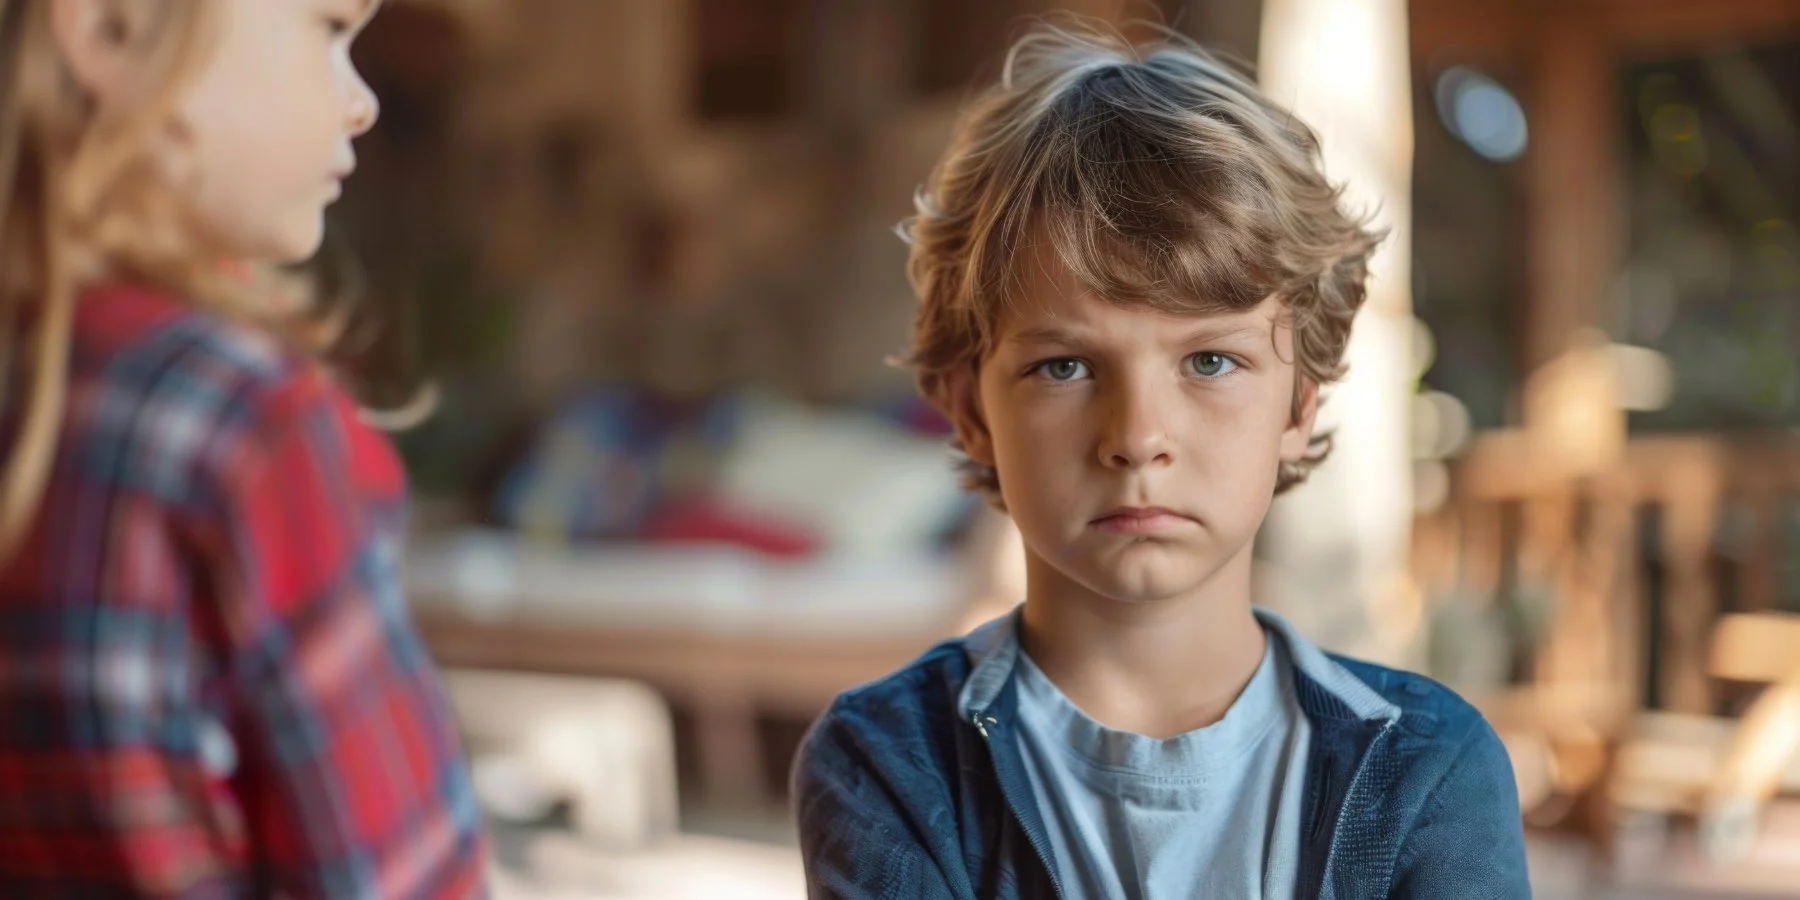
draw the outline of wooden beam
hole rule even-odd
[[[1614,44],[1633,52],[1699,49],[1717,43],[1762,42],[1800,36],[1800,4],[1790,0],[1583,0],[1569,5],[1580,9]]]
[[[1544,33],[1532,54],[1525,103],[1531,134],[1525,162],[1527,171],[1530,307],[1525,327],[1524,370],[1532,372],[1564,355],[1578,330],[1592,326],[1610,283],[1622,230],[1616,214],[1621,187],[1614,124],[1615,98],[1614,60],[1600,31],[1572,26]]]
[[[1707,638],[1717,621],[1719,595],[1710,569],[1712,547],[1723,498],[1723,473],[1715,467],[1697,466],[1678,481],[1665,486],[1662,493],[1662,554],[1666,576],[1666,591],[1661,628],[1662,646],[1658,669],[1658,684],[1662,708],[1678,712],[1712,713],[1716,696],[1709,675]]]
[[[1469,63],[1518,57],[1546,34],[1569,27],[1593,28],[1612,46],[1629,53],[1693,50],[1721,43],[1769,41],[1787,35],[1800,37],[1800,4],[1789,0],[1566,0],[1562,3],[1488,0],[1410,0],[1411,42],[1415,60],[1429,61],[1439,56],[1454,55]]]

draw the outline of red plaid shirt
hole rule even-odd
[[[406,487],[397,457],[316,365],[299,360],[265,337],[147,291],[113,286],[86,295],[78,311],[67,413],[51,480],[31,535],[0,575],[0,897],[465,897],[481,895],[485,847],[451,712],[404,608],[397,565]]]

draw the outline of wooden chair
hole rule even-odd
[[[1780,792],[1800,792],[1800,616],[1762,613],[1725,615],[1711,634],[1709,675],[1717,679],[1768,685],[1737,719],[1683,713],[1647,712],[1635,718],[1629,737],[1620,746],[1608,787],[1608,799],[1619,812],[1696,816],[1702,850],[1715,861],[1743,857],[1756,839],[1761,811]]]

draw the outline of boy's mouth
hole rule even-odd
[[[1189,527],[1195,524],[1194,520],[1190,517],[1163,507],[1135,507],[1126,506],[1113,509],[1089,523],[1095,529],[1111,533],[1133,535],[1151,535],[1167,533]]]

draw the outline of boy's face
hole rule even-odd
[[[334,198],[356,162],[350,143],[370,128],[377,115],[377,101],[350,61],[351,42],[378,5],[374,0],[227,0],[214,53],[182,107],[182,119],[192,139],[196,159],[188,187],[202,225],[226,252],[246,258],[275,262],[295,262],[313,254],[321,239],[323,210]]]
[[[1247,311],[1199,315],[1173,315],[1113,305],[1089,293],[1042,242],[1021,256],[1020,300],[1001,315],[995,348],[972,383],[956,390],[958,431],[971,458],[996,468],[1006,506],[1019,528],[1035,571],[1069,580],[1102,597],[1125,602],[1146,602],[1189,594],[1236,560],[1247,562],[1249,548],[1271,502],[1281,461],[1301,459],[1310,437],[1317,392],[1305,384],[1296,413],[1296,377],[1290,330],[1274,297]]]

